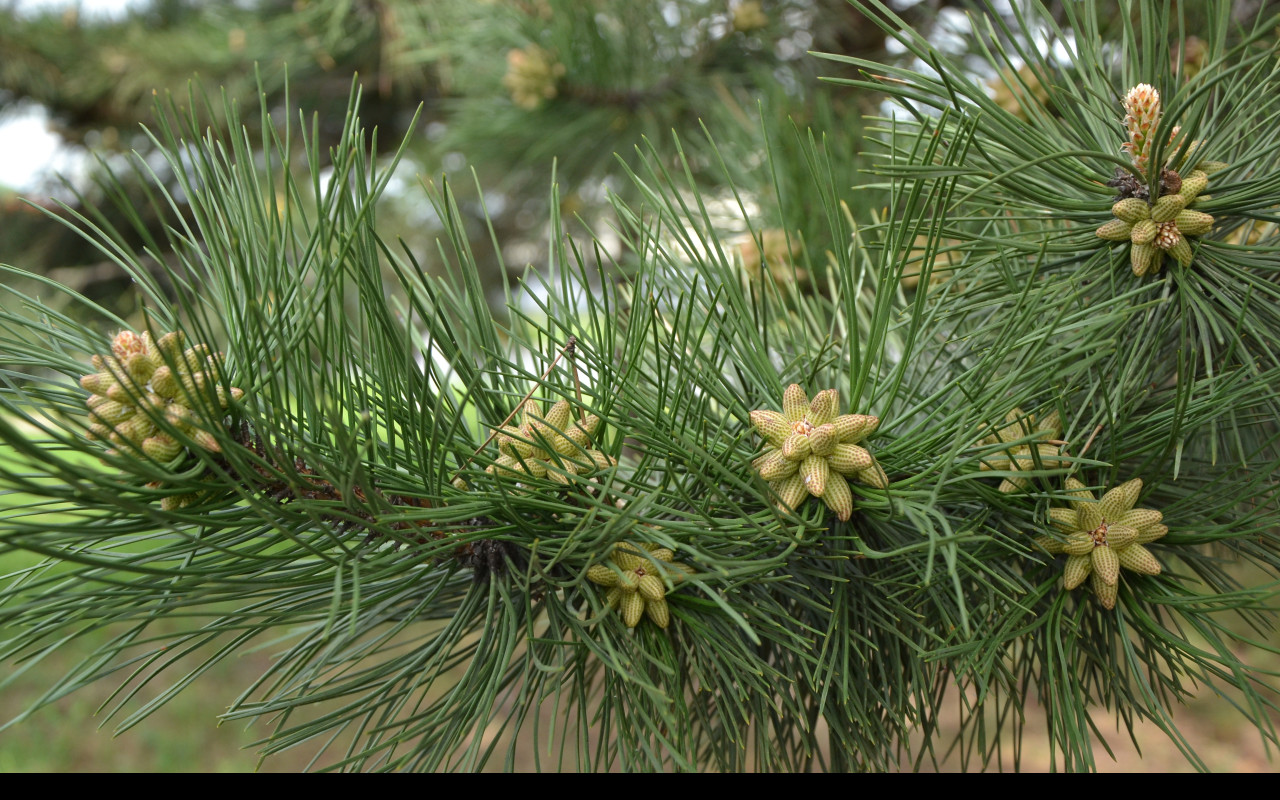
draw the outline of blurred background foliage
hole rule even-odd
[[[353,78],[362,89],[361,121],[384,132],[378,147],[392,148],[420,106],[423,120],[380,215],[387,239],[401,238],[430,265],[430,243],[439,229],[414,184],[444,171],[452,174],[474,237],[488,241],[487,212],[510,270],[539,263],[552,161],[566,218],[595,223],[608,214],[607,192],[630,192],[622,170],[646,137],[674,155],[673,134],[685,145],[697,179],[713,197],[724,193],[722,168],[700,143],[702,125],[715,137],[737,188],[752,204],[780,189],[784,197],[805,175],[794,132],[811,128],[830,138],[830,152],[844,161],[850,187],[857,182],[859,120],[878,100],[822,86],[810,49],[883,56],[884,34],[841,0],[619,2],[615,0],[372,1],[311,0],[216,3],[163,0],[129,6],[122,16],[91,16],[72,7],[0,5],[0,121],[39,109],[81,167],[66,186],[49,177],[21,193],[58,214],[47,196],[67,202],[74,210],[103,199],[102,174],[128,172],[124,155],[134,150],[146,164],[153,145],[144,132],[156,99],[172,96],[181,108],[195,86],[234,99],[255,136],[253,108],[282,116],[286,102],[302,109],[323,143],[337,142]],[[18,201],[14,189],[1,189],[0,248],[8,262],[47,273],[127,315],[135,305],[119,272],[87,244],[67,236],[54,222]],[[805,239],[819,230],[797,204],[789,220],[767,207],[762,215],[822,252],[829,244]],[[155,233],[163,219],[108,215],[107,223],[135,242]],[[924,2],[905,10],[910,20],[932,26],[945,2]],[[781,163],[765,163],[765,138],[780,142]],[[753,259],[748,230],[737,220],[748,261]],[[206,112],[216,128],[221,114],[215,102]]]
[[[909,55],[887,44],[884,31],[843,0],[290,0],[132,2],[114,14],[92,14],[77,4],[0,3],[0,125],[28,115],[44,119],[74,168],[63,178],[44,171],[31,185],[0,187],[0,260],[46,275],[129,319],[138,320],[140,302],[120,268],[51,217],[82,213],[132,247],[163,240],[162,227],[184,211],[152,205],[144,187],[147,168],[166,178],[147,131],[157,99],[186,112],[191,97],[225,95],[239,106],[251,137],[260,137],[262,112],[284,124],[285,107],[304,109],[302,124],[327,148],[340,139],[353,80],[361,88],[361,122],[382,132],[375,145],[388,159],[421,108],[416,132],[377,213],[385,240],[400,239],[426,269],[434,268],[434,238],[444,230],[418,186],[447,172],[495,300],[501,296],[501,270],[515,274],[548,261],[547,205],[556,197],[565,220],[579,219],[608,245],[611,192],[638,203],[626,172],[647,140],[675,166],[681,153],[694,172],[689,177],[725,241],[734,241],[744,279],[805,280],[791,265],[826,261],[825,253],[847,245],[824,240],[831,229],[803,196],[812,183],[803,140],[824,139],[833,174],[848,176],[837,190],[857,220],[871,220],[886,198],[870,174],[862,118],[886,112],[881,96],[823,83],[818,76],[860,78],[843,65],[810,57],[810,50],[911,65]],[[62,743],[49,733],[4,734],[0,770],[104,768],[90,736]],[[106,757],[122,768],[235,769],[254,759],[233,753],[249,736],[188,753],[191,740],[164,735],[168,725],[147,727],[169,764],[115,750]],[[972,43],[964,2],[895,0],[893,11],[947,52],[963,57]],[[979,73],[997,103],[1017,114],[1010,76]],[[1234,17],[1253,18],[1265,0],[1235,0]],[[215,130],[223,120],[216,101],[196,110]],[[0,700],[0,720],[8,720],[25,704]],[[168,708],[177,726],[198,707]],[[78,698],[69,717],[83,721],[87,699]],[[1118,5],[1111,24],[1126,24]],[[609,256],[625,269],[626,253]],[[251,675],[260,664],[238,666]]]
[[[161,170],[144,128],[153,118],[153,102],[172,96],[179,108],[201,91],[234,100],[253,137],[258,108],[280,119],[286,107],[302,108],[323,145],[338,141],[353,79],[362,88],[361,122],[384,131],[377,144],[386,154],[422,106],[419,129],[380,210],[380,226],[388,240],[399,238],[431,269],[431,243],[441,228],[415,188],[419,180],[450,172],[475,241],[490,241],[489,217],[507,269],[517,273],[544,260],[549,178],[554,161],[563,214],[602,231],[610,216],[607,194],[635,191],[622,174],[646,138],[673,159],[682,148],[707,199],[734,199],[723,178],[728,174],[752,219],[768,220],[769,236],[747,229],[740,212],[726,211],[723,233],[737,234],[745,272],[779,267],[803,246],[818,259],[835,244],[822,240],[824,228],[797,191],[811,172],[799,143],[809,131],[824,138],[857,219],[884,201],[863,175],[862,116],[880,110],[881,97],[821,83],[818,77],[856,77],[849,68],[810,57],[810,50],[877,60],[908,59],[878,27],[843,0],[430,0],[243,0],[239,2],[152,0],[98,4],[11,1],[0,4],[0,123],[35,115],[59,138],[68,183],[46,171],[32,186],[0,187],[0,249],[7,262],[42,272],[129,317],[138,305],[119,269],[22,199],[61,215],[57,200],[74,210],[105,200],[102,223],[133,245],[156,236],[164,222],[155,210],[140,216],[121,208],[144,209],[140,179],[128,180],[128,153]],[[966,4],[957,0],[893,0],[892,11],[948,52],[962,54],[972,45]],[[1019,101],[998,75],[982,75],[997,102],[1016,110]],[[107,170],[125,178],[126,197],[108,198],[103,177]],[[1253,18],[1262,0],[1235,0],[1234,16]],[[199,109],[215,129],[222,120],[220,102]],[[490,283],[498,287],[498,258],[486,256]],[[724,159],[713,155],[701,130],[705,126]]]

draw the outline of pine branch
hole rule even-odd
[[[379,235],[375,215],[411,134],[390,152],[360,120],[358,87],[326,163],[316,122],[266,124],[258,142],[226,106],[227,129],[206,128],[201,96],[163,105],[150,137],[174,178],[137,159],[165,232],[135,249],[92,212],[72,215],[74,230],[135,278],[147,303],[146,329],[136,331],[73,291],[7,266],[60,298],[58,308],[5,282],[0,420],[3,547],[45,559],[8,575],[0,592],[1,658],[27,665],[92,632],[103,642],[32,704],[36,708],[103,678],[122,683],[102,714],[122,731],[136,725],[222,659],[262,646],[275,654],[270,668],[230,704],[222,718],[263,722],[262,754],[307,746],[324,769],[469,769],[513,761],[527,730],[537,768],[877,770],[937,764],[954,751],[966,767],[1027,765],[997,742],[999,727],[1024,734],[1031,700],[1045,707],[1054,768],[1093,769],[1103,710],[1132,737],[1138,720],[1153,721],[1200,768],[1169,712],[1204,686],[1237,693],[1241,715],[1272,743],[1275,676],[1250,667],[1236,649],[1273,626],[1275,584],[1250,585],[1227,562],[1280,569],[1277,321],[1268,304],[1277,252],[1271,239],[1221,241],[1245,219],[1267,221],[1273,159],[1256,30],[1228,43],[1226,15],[1215,13],[1206,67],[1191,79],[1164,63],[1165,12],[1144,15],[1112,62],[1092,10],[1067,19],[1085,57],[1033,65],[1050,106],[1019,76],[1025,118],[999,107],[969,75],[878,7],[884,26],[937,74],[855,60],[911,112],[873,132],[882,211],[844,202],[849,177],[834,141],[794,128],[766,159],[782,219],[809,217],[801,246],[770,236],[713,137],[649,143],[620,163],[637,197],[612,196],[618,251],[566,224],[558,183],[548,192],[547,263],[502,288],[506,309],[492,312],[453,183],[423,186],[441,228],[438,275]],[[1119,102],[1144,69],[1166,88],[1163,114],[1143,117],[1156,142],[1168,143],[1176,117],[1205,148],[1231,147],[1234,163],[1204,208],[1227,228],[1201,232],[1189,266],[1172,250],[1164,277],[1136,273],[1096,230],[1113,216],[1115,164],[1149,189],[1138,202],[1153,222],[1167,155],[1158,145],[1138,170]],[[706,192],[710,163],[756,241],[756,274]],[[1001,67],[1030,54],[1030,20],[988,29],[981,48]],[[960,729],[948,741],[940,725],[950,684],[963,688]],[[546,707],[557,722],[549,732],[534,718]],[[1036,29],[1065,33],[1043,13]]]

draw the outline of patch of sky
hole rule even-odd
[[[121,18],[130,11],[139,9],[149,4],[146,0],[12,0],[11,5],[18,14],[32,16],[44,13],[51,13],[71,11],[82,17],[90,17],[96,19]]]

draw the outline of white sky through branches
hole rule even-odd
[[[41,107],[25,104],[0,108],[0,153],[6,154],[0,161],[0,189],[10,189],[21,192],[33,191],[54,172],[71,173],[84,157],[79,151],[62,146],[60,138],[49,129],[47,112]],[[17,0],[11,4],[19,14],[75,9],[78,16],[98,19],[119,16],[131,7],[142,5],[141,0]]]

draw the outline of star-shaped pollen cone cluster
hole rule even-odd
[[[90,412],[89,436],[111,442],[116,448],[143,452],[158,461],[169,462],[182,451],[181,443],[156,424],[161,419],[191,438],[206,451],[220,452],[221,448],[205,419],[213,409],[206,409],[196,399],[206,395],[217,407],[217,423],[232,400],[239,400],[244,394],[239,388],[225,389],[220,382],[221,353],[212,353],[207,345],[200,344],[184,349],[184,338],[180,332],[170,332],[154,342],[149,333],[138,334],[122,330],[112,341],[112,356],[92,356],[95,372],[80,378],[80,386],[91,393],[87,401]]]
[[[547,478],[566,485],[574,475],[582,476],[613,466],[617,461],[599,450],[590,448],[592,438],[599,426],[600,420],[596,414],[580,420],[572,419],[572,408],[568,400],[559,400],[544,417],[537,401],[529,399],[521,407],[518,426],[507,426],[500,429],[498,436],[499,457],[486,471],[499,477],[520,478]]]
[[[888,488],[888,479],[884,471],[869,452],[857,444],[875,431],[879,424],[878,417],[852,414],[839,415],[838,392],[832,388],[819,392],[810,403],[800,385],[792,384],[784,392],[782,412],[761,409],[750,413],[753,426],[766,443],[765,452],[753,461],[754,468],[770,485],[784,510],[795,510],[808,494],[818,497],[844,522],[852,515],[853,497],[847,479],[854,479],[877,488]]]
[[[1166,253],[1184,267],[1191,265],[1194,255],[1188,238],[1205,234],[1213,227],[1214,217],[1191,208],[1208,185],[1209,175],[1228,166],[1223,162],[1191,160],[1191,155],[1203,144],[1199,140],[1184,144],[1179,126],[1173,126],[1163,153],[1167,158],[1179,157],[1179,163],[1165,163],[1159,171],[1159,181],[1152,177],[1153,186],[1145,186],[1153,152],[1153,138],[1160,127],[1161,103],[1159,92],[1149,84],[1137,84],[1122,99],[1126,114],[1124,122],[1130,140],[1121,146],[1130,156],[1136,175],[1119,168],[1109,185],[1121,188],[1121,197],[1112,207],[1114,219],[1097,229],[1097,235],[1106,240],[1130,243],[1131,268],[1136,276],[1155,275],[1161,271]],[[1185,173],[1192,163],[1188,177],[1183,177],[1175,168]]]
[[[1052,554],[1068,555],[1064,570],[1064,589],[1072,590],[1091,577],[1091,586],[1099,602],[1109,610],[1115,607],[1118,594],[1118,580],[1121,567],[1140,574],[1155,575],[1161,572],[1161,565],[1145,545],[1162,538],[1168,531],[1158,510],[1133,507],[1142,488],[1142,479],[1133,479],[1106,492],[1099,502],[1077,479],[1067,479],[1070,507],[1050,507],[1050,521],[1066,534],[1065,541],[1045,535],[1036,539],[1037,543]]]
[[[660,627],[666,629],[670,621],[670,613],[666,598],[668,580],[673,585],[682,581],[685,574],[693,574],[693,569],[687,565],[673,562],[674,552],[660,544],[645,543],[642,550],[628,543],[616,544],[608,557],[611,564],[595,564],[588,569],[587,578],[594,583],[609,588],[605,599],[609,607],[619,609],[627,626],[634,628],[645,614]],[[670,565],[670,569],[659,567],[657,562]]]
[[[981,469],[1014,472],[1059,467],[1065,463],[1060,457],[1060,444],[1052,443],[1062,435],[1061,420],[1056,411],[1041,419],[1025,414],[1021,409],[1015,408],[1006,415],[1005,425],[982,439],[977,446],[985,447],[1023,440],[1021,443],[982,457]],[[1009,493],[1026,489],[1030,482],[1030,478],[1019,476],[1004,477],[998,491]],[[1029,436],[1034,441],[1027,441]]]
[[[1212,227],[1215,219],[1210,215],[1190,208],[1208,185],[1209,175],[1202,167],[1220,168],[1217,163],[1200,164],[1187,178],[1181,180],[1179,191],[1161,196],[1153,203],[1134,197],[1119,200],[1112,207],[1114,219],[1097,229],[1096,234],[1105,240],[1131,243],[1130,259],[1132,271],[1138,277],[1157,274],[1162,268],[1166,252],[1184,267],[1191,265],[1193,254],[1188,238],[1206,234]]]

